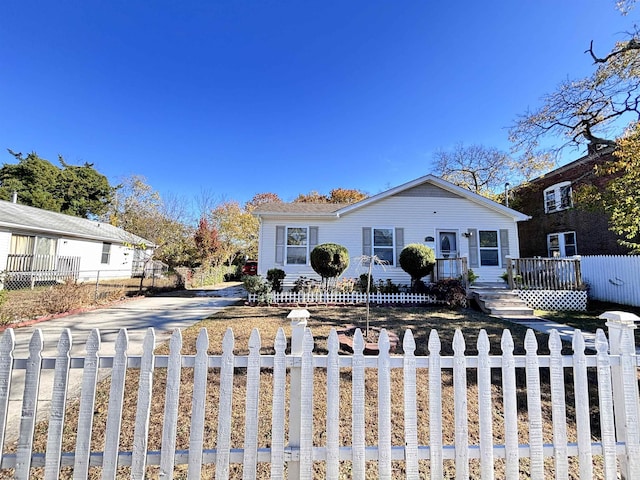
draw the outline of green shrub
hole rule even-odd
[[[286,274],[284,270],[276,268],[274,268],[267,271],[267,275],[266,277],[268,282],[270,282],[273,291],[279,293],[283,290],[282,284],[282,280],[285,278]]]
[[[301,275],[294,283],[292,290],[293,293],[311,293],[319,290],[319,282],[314,279],[302,276]]]
[[[243,284],[248,293],[258,295],[258,299],[261,301],[264,301],[266,297],[271,291],[271,284],[262,277],[258,275],[246,275],[242,277]]]
[[[359,280],[357,286],[358,291],[362,293],[366,293],[367,289],[367,284],[368,274],[364,273],[360,275]],[[371,275],[369,283],[369,293],[376,293],[376,287],[373,275]]]
[[[413,288],[419,280],[432,272],[435,264],[435,254],[433,249],[424,245],[415,243],[405,246],[399,255],[399,261],[401,268],[411,276],[412,286]]]
[[[443,279],[434,284],[426,286],[426,293],[434,295],[437,300],[445,302],[447,306],[454,308],[466,307],[467,305],[466,291],[461,281],[456,279]]]
[[[313,249],[310,256],[311,266],[316,273],[322,277],[326,289],[328,287],[329,279],[334,279],[341,275],[349,266],[349,252],[344,246],[333,243],[325,243],[317,246]]]
[[[475,273],[472,269],[468,269],[467,276],[468,282],[471,284],[475,282],[479,277],[479,275],[475,274]]]
[[[394,284],[391,279],[386,279],[385,283],[381,280],[378,281],[377,290],[379,293],[388,294],[392,294],[399,293],[400,289],[398,285]]]

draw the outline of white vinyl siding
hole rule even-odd
[[[462,198],[431,197],[420,198],[404,196],[391,197],[337,217],[314,217],[313,222],[320,230],[320,243],[330,242],[340,244],[349,250],[350,266],[342,275],[346,278],[357,278],[368,269],[362,257],[373,253],[373,228],[394,228],[395,256],[393,265],[374,266],[373,275],[376,281],[390,279],[396,284],[409,285],[410,276],[400,268],[396,258],[404,246],[413,243],[425,244],[435,249],[435,242],[427,242],[426,237],[436,238],[436,233],[441,230],[464,232],[475,230],[475,238],[460,238],[458,249],[460,257],[469,257],[470,264],[474,251],[477,259],[479,252],[478,246],[472,247],[473,242],[478,240],[478,230],[493,230],[499,232],[500,249],[499,254],[502,258],[504,248],[510,248],[508,254],[515,257],[519,256],[517,224],[513,219],[482,206]],[[264,276],[268,270],[277,266],[286,270],[285,284],[290,286],[301,276],[319,278],[309,265],[284,265],[284,249],[282,249],[282,261],[278,264],[277,232],[282,229],[282,243],[285,237],[284,226],[305,226],[310,224],[309,220],[302,217],[293,219],[278,217],[262,217],[261,222],[261,232],[259,258],[259,273]],[[480,281],[500,281],[500,275],[504,273],[502,266],[481,266],[477,264],[473,271],[480,276]],[[500,242],[503,232],[508,241]]]

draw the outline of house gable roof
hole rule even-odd
[[[353,204],[316,204],[294,203],[273,203],[263,205],[255,209],[254,214],[258,216],[321,216],[338,217],[345,215],[374,203],[379,202],[394,196],[419,197],[463,198],[488,208],[496,212],[519,221],[528,220],[530,217],[468,190],[453,184],[433,175],[427,175],[362,200]]]
[[[324,203],[313,203],[301,202],[287,203],[276,202],[261,205],[255,208],[253,212],[256,215],[266,215],[303,216],[336,216],[336,212],[347,205],[346,204]]]
[[[547,183],[550,181],[556,181],[555,178],[563,179],[567,176],[567,180],[574,180],[571,178],[571,172],[585,166],[594,165],[598,163],[609,161],[612,159],[612,155],[616,147],[607,147],[587,154],[577,159],[556,168],[513,188],[512,190],[525,189],[531,185],[542,183]]]
[[[24,205],[0,200],[0,227],[14,231],[20,231],[72,237],[117,243],[144,244],[148,246],[153,246],[152,242],[104,222],[95,221]]]

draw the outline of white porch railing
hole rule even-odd
[[[580,265],[580,256],[569,258],[507,258],[507,281],[511,289],[528,290],[584,290],[585,286],[582,280]]]
[[[23,288],[28,287],[33,288],[36,284],[44,282],[61,282],[67,280],[76,280],[79,274],[80,256],[37,255],[15,254],[9,254],[7,257],[7,264],[2,278],[3,286],[10,288]]]
[[[1,469],[17,479],[28,479],[35,467],[44,467],[44,478],[58,479],[61,466],[72,466],[74,478],[86,478],[90,465],[102,468],[102,478],[116,478],[124,465],[130,478],[173,478],[175,465],[187,465],[189,479],[200,478],[203,465],[211,464],[217,478],[228,478],[233,464],[241,465],[244,478],[256,478],[258,462],[268,462],[270,478],[298,478],[311,479],[319,463],[325,478],[338,479],[345,465],[351,478],[364,479],[374,461],[377,478],[392,478],[394,465],[401,464],[402,478],[449,478],[444,466],[455,471],[456,478],[520,478],[521,459],[528,458],[528,478],[544,480],[552,469],[557,478],[567,478],[572,464],[580,478],[640,478],[640,414],[633,323],[621,313],[609,313],[609,342],[601,330],[596,337],[596,352],[587,354],[582,334],[573,337],[573,355],[563,355],[559,333],[551,332],[548,355],[539,355],[535,334],[529,330],[524,341],[526,355],[514,355],[514,342],[508,329],[503,332],[500,355],[491,355],[488,335],[480,332],[476,355],[465,355],[465,340],[460,330],[455,333],[452,356],[442,355],[439,335],[432,330],[428,344],[429,356],[417,356],[413,332],[406,330],[402,355],[390,355],[387,332],[380,334],[380,355],[365,358],[362,334],[356,333],[353,355],[341,355],[335,330],[328,339],[328,355],[313,354],[314,340],[303,311],[294,319],[290,353],[282,328],[277,332],[274,355],[260,354],[262,343],[257,329],[250,335],[248,356],[234,356],[234,335],[230,328],[225,335],[221,355],[209,355],[206,329],[199,332],[196,355],[181,355],[181,334],[177,330],[171,339],[169,355],[155,355],[155,336],[149,329],[141,356],[128,355],[127,332],[121,330],[113,356],[98,355],[99,331],[92,331],[84,358],[69,358],[71,339],[68,330],[61,335],[57,358],[42,358],[42,332],[36,331],[31,340],[28,358],[13,359],[14,333],[8,329],[0,343],[0,428],[4,435],[12,374],[26,369],[17,451],[5,452],[5,436],[0,437]],[[111,369],[111,382],[103,452],[90,451],[98,368]],[[44,369],[55,369],[46,452],[33,452],[40,378]],[[121,451],[121,425],[127,368],[140,370],[132,451]],[[70,370],[83,369],[80,409],[70,428],[78,434],[73,451],[61,450]],[[160,450],[149,450],[152,388],[160,369],[166,384],[163,413],[152,418],[154,424],[162,424]],[[178,409],[190,409],[188,451],[176,449]],[[443,394],[443,377],[452,373],[455,421],[443,421],[443,411],[451,405]],[[179,405],[182,371],[193,371],[194,382],[188,386],[192,405]],[[237,375],[247,380],[242,413],[232,409]],[[543,425],[541,391],[550,388],[553,425]],[[400,370],[404,405],[392,405],[392,378]],[[376,418],[378,426],[374,444],[367,444],[366,411]],[[268,440],[258,437],[258,426],[268,407],[271,426]],[[340,415],[346,410],[352,412],[349,433],[341,434]],[[398,409],[404,430],[399,441],[391,433]],[[215,448],[206,448],[206,425],[215,425]],[[216,394],[217,418],[207,418],[205,405]],[[479,433],[473,441],[469,428],[470,417],[477,418]],[[526,394],[526,428],[517,415]],[[369,388],[366,371],[376,370],[376,388]],[[232,440],[232,431],[244,431],[241,449]],[[599,428],[591,429],[590,409],[598,412]],[[526,377],[526,393],[518,392],[516,379]],[[350,383],[351,399],[341,398],[341,390]],[[419,444],[419,432],[429,431],[428,443]],[[569,440],[567,424],[575,424],[575,438]],[[267,394],[261,384],[268,377],[273,387]],[[477,413],[467,407],[472,396],[477,400]],[[589,396],[589,386],[597,386],[597,399]],[[419,418],[418,402],[429,414]],[[211,383],[212,372],[219,372],[219,382]],[[568,371],[573,379],[571,386],[565,385]],[[323,425],[313,424],[320,411]],[[284,417],[289,406],[288,432]],[[518,440],[525,434],[527,445]],[[499,424],[502,433],[493,435]],[[318,387],[319,372],[324,382]]]

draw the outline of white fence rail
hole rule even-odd
[[[248,301],[251,303],[263,302],[278,304],[364,304],[367,302],[367,294],[359,292],[309,292],[311,293],[299,292],[286,291],[282,292],[272,292],[263,296],[255,294],[248,294]],[[435,295],[407,293],[371,293],[369,299],[371,304],[404,304],[408,303],[429,304],[446,303],[438,300]]]
[[[453,342],[453,356],[441,355],[441,340],[434,330],[428,339],[429,356],[415,356],[416,344],[411,330],[405,332],[402,355],[390,355],[387,332],[381,333],[378,356],[365,357],[362,334],[356,333],[353,355],[340,355],[337,334],[332,330],[326,355],[313,354],[314,340],[304,318],[294,321],[290,354],[283,329],[276,335],[274,355],[261,354],[262,343],[257,329],[251,333],[248,356],[234,356],[234,335],[230,328],[224,337],[222,355],[208,355],[208,334],[203,328],[196,342],[196,355],[181,355],[182,339],[179,330],[172,335],[169,355],[155,355],[155,336],[149,329],[141,356],[128,356],[127,331],[120,331],[113,356],[98,356],[99,332],[94,330],[87,344],[85,358],[70,358],[71,337],[68,330],[61,335],[57,358],[42,358],[42,334],[37,330],[31,340],[28,359],[13,359],[14,335],[9,329],[0,341],[0,426],[4,434],[12,372],[26,370],[23,405],[16,452],[5,452],[5,436],[0,437],[1,469],[19,480],[29,478],[38,466],[44,478],[58,479],[63,465],[73,467],[73,478],[86,478],[89,468],[101,468],[104,479],[123,475],[122,466],[127,466],[129,478],[173,478],[175,465],[186,465],[189,480],[201,478],[203,465],[211,465],[216,478],[229,478],[236,463],[241,466],[243,478],[258,478],[258,463],[268,462],[268,478],[339,478],[345,468],[350,478],[449,478],[453,470],[456,478],[519,478],[525,464],[527,477],[532,479],[559,478],[640,478],[640,415],[633,325],[613,315],[609,324],[610,345],[602,330],[596,336],[596,353],[587,355],[582,334],[574,336],[572,355],[563,355],[560,337],[554,330],[549,339],[550,355],[539,355],[535,334],[529,330],[524,341],[526,355],[514,355],[514,342],[508,329],[503,332],[500,355],[491,355],[488,335],[480,332],[476,355],[467,356],[464,336],[457,330]],[[45,452],[33,452],[39,382],[43,368],[56,370]],[[103,452],[90,451],[98,369],[103,368],[112,369]],[[69,370],[83,368],[79,414],[73,420],[77,438],[73,451],[62,450]],[[127,369],[137,369],[138,388],[132,451],[121,451],[123,406]],[[176,449],[178,412],[189,408],[189,440],[188,451]],[[165,388],[163,413],[150,417],[153,384],[161,374]],[[193,372],[194,381],[189,386],[190,405],[179,404],[181,373]],[[162,424],[160,450],[150,451],[150,423]],[[551,397],[553,425],[544,425],[541,402],[543,392]],[[392,379],[399,372],[404,401],[393,403]],[[239,375],[245,382],[242,407],[232,405]],[[271,430],[266,441],[257,434],[267,408]],[[442,391],[453,388],[453,420],[443,417],[451,402]],[[207,403],[216,400],[217,419],[207,419]],[[377,419],[377,433],[368,431],[369,416]],[[599,427],[592,429],[590,411],[597,411]],[[470,434],[471,417],[478,420],[478,434]],[[351,422],[340,424],[344,410],[350,412]],[[268,377],[272,387],[267,394],[262,383]],[[429,431],[427,443],[418,441],[424,431]],[[340,394],[349,383],[351,398]],[[243,431],[241,445],[232,432]],[[375,388],[366,372],[375,372]],[[597,386],[597,393],[590,397],[589,387]],[[396,425],[403,425],[401,435],[393,429]],[[209,448],[211,437],[215,435],[215,448]],[[467,406],[473,399],[477,412]],[[427,408],[428,417],[418,417]],[[444,378],[452,378],[450,388]]]
[[[592,299],[611,302],[633,306],[640,306],[640,256],[626,255],[628,256],[582,256],[581,260],[583,280],[589,285],[589,295]]]

